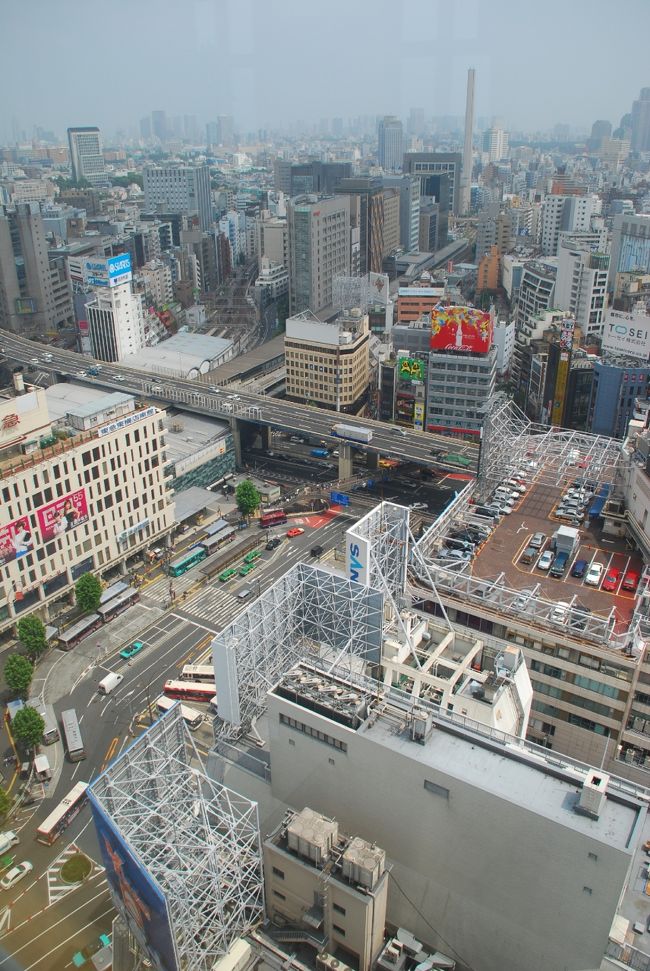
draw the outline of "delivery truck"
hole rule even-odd
[[[367,444],[372,440],[372,430],[364,427],[350,425],[338,423],[332,427],[331,432],[332,435],[349,441]]]

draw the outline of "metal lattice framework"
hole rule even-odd
[[[211,971],[216,961],[227,953],[234,941],[253,927],[264,915],[264,894],[261,842],[256,804],[209,778],[181,715],[181,705],[176,705],[130,746],[92,786],[92,798],[113,823],[135,857],[153,878],[167,903],[172,934],[181,968],[193,971]],[[115,902],[122,913],[120,899]]]
[[[536,482],[555,487],[570,479],[582,477],[598,484],[614,484],[619,473],[621,458],[621,442],[615,439],[553,426],[540,425],[529,421],[520,409],[501,392],[488,401],[484,418],[479,472],[477,480],[477,494],[482,500],[511,473],[531,461],[537,463]]]
[[[403,596],[405,584],[409,542],[412,538],[409,523],[409,509],[384,500],[372,509],[347,531],[347,538],[357,538],[368,542],[370,546],[370,559],[368,573],[368,585],[378,589],[383,589],[391,599]]]
[[[224,738],[239,736],[254,727],[255,719],[265,710],[265,695],[273,684],[297,662],[306,657],[330,659],[331,663],[378,662],[381,654],[383,597],[380,592],[307,564],[298,563],[239,615],[232,624],[213,639],[212,646],[218,691],[218,719],[214,721],[217,734]]]

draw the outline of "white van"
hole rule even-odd
[[[8,831],[0,834],[0,855],[5,853],[20,842],[19,838],[15,832],[12,831]]]
[[[98,692],[101,694],[108,695],[120,684],[123,679],[123,675],[116,672],[110,672],[98,685]]]

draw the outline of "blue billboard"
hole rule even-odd
[[[114,257],[108,258],[107,263],[108,276],[110,280],[127,273],[131,273],[131,265],[130,254],[126,253]]]
[[[350,506],[350,496],[337,492],[330,492],[330,499],[331,503],[338,505],[345,506]]]
[[[86,283],[91,286],[109,288],[128,282],[132,279],[130,253],[124,253],[105,259],[90,259],[85,261],[84,271]]]
[[[115,907],[124,919],[156,971],[179,971],[179,964],[166,899],[155,880],[143,866],[113,823],[99,804],[91,788],[89,795],[96,830],[108,882]]]

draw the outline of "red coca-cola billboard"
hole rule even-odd
[[[448,306],[434,309],[431,314],[431,327],[430,350],[459,351],[477,353],[487,353],[491,347],[493,334],[492,316],[488,313],[464,306]]]

